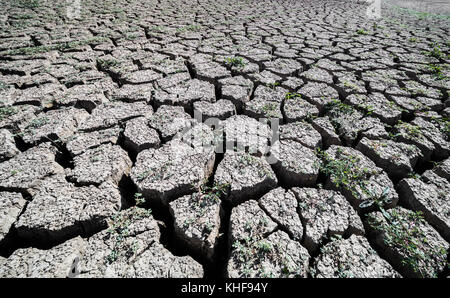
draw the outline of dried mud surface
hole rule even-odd
[[[82,1],[79,10],[63,1],[24,0],[0,2],[0,227],[0,277],[428,277],[448,277],[450,229],[450,64],[449,15],[432,13],[436,10],[416,11],[392,1],[383,1],[380,19],[369,19],[367,1],[252,1],[156,0],[134,1]],[[207,120],[211,116],[218,119],[213,128]],[[262,118],[278,119],[279,123],[258,121]],[[226,152],[216,152],[218,143],[226,147]]]

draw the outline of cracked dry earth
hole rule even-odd
[[[156,1],[81,1],[81,14],[68,19],[66,1],[23,0],[1,1],[0,64],[0,277],[449,277],[450,205],[450,180],[449,17],[420,14],[383,3],[382,19],[368,20],[364,1],[192,1],[188,0]],[[193,115],[196,111],[221,120],[214,130]],[[214,151],[217,144],[231,144],[224,154]],[[259,122],[259,118],[279,119],[279,128],[272,122]]]

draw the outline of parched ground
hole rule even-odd
[[[411,1],[383,1],[380,19],[369,19],[366,1],[257,1],[151,0],[129,1],[62,1],[34,0],[0,1],[0,253],[0,277],[449,277],[450,207],[450,55],[448,5],[435,3],[425,9],[411,10]],[[277,119],[280,123],[257,121],[261,118]],[[213,128],[210,124],[210,117],[218,118]]]

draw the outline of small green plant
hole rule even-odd
[[[262,109],[266,115],[266,116],[276,118],[277,116],[278,104],[273,102],[268,102],[270,103],[266,103],[262,108]]]
[[[426,95],[426,90],[425,90],[421,88],[409,87],[403,88],[402,86],[401,90],[403,90],[409,92],[411,96],[415,97],[420,96]]]
[[[440,59],[445,57],[445,54],[443,53],[442,52],[439,44],[433,42],[432,47],[429,51],[421,52],[425,55],[436,58],[436,59]]]
[[[199,195],[199,200],[200,206],[204,205],[208,205],[212,203],[216,203],[220,202],[220,200],[227,192],[229,188],[229,184],[223,184],[215,183],[211,186],[209,186],[204,183],[197,188],[197,192],[201,195]]]
[[[31,8],[36,8],[40,6],[39,0],[19,0],[18,3],[19,7],[28,8],[33,9]]]
[[[437,80],[441,80],[446,78],[442,71],[442,66],[437,64],[431,63],[427,65],[428,70],[430,70],[433,75]]]
[[[164,33],[166,32],[166,28],[163,26],[153,26],[155,27],[151,27],[149,30],[153,32],[160,33]]]
[[[410,172],[409,174],[408,172],[408,178],[416,179],[420,179],[421,177],[418,173],[414,172]]]
[[[113,242],[113,247],[109,255],[105,256],[105,261],[110,264],[115,261],[122,256],[128,259],[132,256],[135,255],[139,247],[137,243],[126,243],[125,240],[128,235],[129,237],[129,226],[134,222],[147,217],[151,216],[151,209],[145,209],[133,207],[126,211],[118,213],[112,217],[107,232],[109,238],[112,238]]]
[[[21,172],[21,170],[17,170],[15,169],[10,171],[11,176],[13,176],[20,172]]]
[[[339,100],[338,99],[334,99],[325,104],[324,109],[325,112],[329,112],[334,116],[340,116],[340,114],[352,114],[357,111],[351,106],[343,103]]]
[[[374,172],[366,168],[361,168],[359,165],[360,158],[357,156],[344,154],[341,148],[337,148],[337,158],[335,159],[331,158],[327,153],[319,149],[316,150],[316,155],[324,161],[319,165],[320,170],[326,175],[329,176],[333,184],[337,187],[342,187],[351,192],[355,197],[359,198],[358,188],[372,199],[376,199],[376,198],[367,187],[368,180]]]
[[[262,240],[258,242],[257,241],[256,246],[259,252],[264,254],[267,253],[271,252],[273,248],[271,244],[269,242]]]
[[[268,223],[265,221],[260,219],[257,223],[252,223],[250,220],[246,222],[245,226],[245,230],[251,232],[249,237],[245,237],[244,239],[235,241],[232,246],[235,252],[235,257],[244,267],[242,270],[244,277],[250,277],[255,267],[260,267],[259,261],[262,258],[266,258],[273,259],[275,256],[275,248],[268,242],[262,237],[263,233],[262,232]],[[259,268],[258,272],[262,270],[262,268]]]
[[[343,85],[347,88],[351,89],[358,92],[360,88],[355,84],[347,80],[344,80],[343,83]]]
[[[235,67],[244,67],[245,65],[245,63],[242,57],[227,57],[229,58],[225,58],[225,63],[230,66]]]
[[[189,26],[181,27],[176,29],[177,32],[192,31],[198,31],[202,28],[201,27],[200,25],[187,25]]]
[[[100,160],[100,156],[99,155],[95,155],[91,157],[90,156],[90,161],[94,163],[95,162],[99,161]]]
[[[444,135],[444,138],[448,141],[450,141],[450,119],[445,117],[439,118],[435,117],[431,117],[431,122],[435,124],[443,135]]]
[[[135,200],[136,206],[140,206],[144,205],[145,201],[145,198],[142,193],[136,193],[134,194],[134,198]]]
[[[138,173],[137,180],[138,181],[142,181],[150,175],[153,171],[149,170],[147,171],[145,171],[139,174]]]
[[[185,218],[182,227],[187,230],[194,226],[201,229],[201,232],[203,240],[207,239],[216,226],[214,222],[210,221],[208,213],[217,208],[220,204],[222,199],[228,191],[229,185],[227,184],[219,184],[215,183],[213,186],[209,186],[204,183],[199,186],[192,185],[192,187],[195,191],[189,199],[192,208],[190,214]]]
[[[359,29],[355,32],[360,35],[365,35],[369,34],[366,30],[362,29]]]
[[[372,115],[375,110],[374,106],[370,105],[358,105],[359,108],[363,111],[366,116],[368,116]]]
[[[170,163],[165,164],[161,167],[160,168],[150,169],[138,174],[137,179],[138,181],[142,181],[149,177],[152,177],[153,179],[160,180],[168,179],[171,175],[168,171],[169,167],[171,166],[171,162],[168,162]]]
[[[274,90],[275,90],[276,87],[280,85],[280,83],[278,82],[272,82],[274,83],[270,83],[266,84],[266,86]]]
[[[26,126],[25,130],[29,130],[39,128],[49,123],[49,119],[46,117],[41,117],[43,118],[38,118],[34,119]]]
[[[212,233],[210,232],[213,230],[214,226],[214,224],[208,221],[205,225],[205,230],[206,234]]]
[[[193,217],[189,217],[191,218],[186,218],[183,223],[183,228],[188,229],[194,222],[195,224],[195,220],[197,220]]]
[[[0,121],[1,121],[6,118],[10,116],[15,114],[17,112],[15,108],[11,106],[7,106],[3,107],[0,107]]]
[[[418,211],[414,212],[401,213],[394,209],[382,213],[386,221],[383,222],[369,215],[369,225],[376,230],[384,233],[384,241],[386,245],[399,251],[404,258],[401,263],[408,266],[422,277],[431,277],[427,272],[428,263],[433,260],[440,262],[445,262],[447,253],[445,247],[431,246],[427,243],[426,236],[421,228],[425,223],[422,212]]]
[[[296,98],[299,99],[302,97],[301,94],[296,93],[292,93],[288,92],[287,94],[286,92],[285,99],[288,100]]]
[[[98,58],[97,61],[97,63],[101,69],[105,70],[109,70],[113,67],[117,66],[120,63],[116,60],[112,59],[106,59]]]
[[[269,224],[268,220],[261,218],[257,221],[249,218],[244,225],[244,229],[248,234],[248,236],[234,242],[232,246],[233,250],[233,257],[241,266],[241,273],[243,277],[249,277],[253,276],[262,277],[268,277],[299,276],[301,275],[300,271],[292,267],[289,256],[281,257],[283,249],[277,242],[271,242],[264,237],[264,230]],[[280,267],[281,271],[280,276],[274,276],[273,272],[267,272],[266,264],[272,264]]]
[[[23,20],[28,19],[32,19],[33,17],[33,15],[29,14],[19,14],[21,15],[16,15],[15,18],[17,19],[21,19]]]
[[[417,42],[418,40],[418,38],[414,37],[409,38],[409,41],[412,42]]]
[[[392,131],[389,135],[391,139],[396,140],[399,138],[397,137],[403,136],[402,131],[406,133],[408,137],[413,137],[411,138],[419,139],[423,138],[423,134],[421,128],[418,126],[399,120],[392,130]]]
[[[134,40],[138,38],[140,36],[137,34],[126,34],[125,37],[126,40]]]

